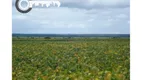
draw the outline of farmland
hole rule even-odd
[[[51,39],[39,38],[13,38],[12,47],[12,80],[130,80],[130,42],[129,38],[73,38],[69,39],[63,38],[55,38]]]

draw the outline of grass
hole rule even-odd
[[[130,48],[129,43],[130,45],[130,40],[127,38],[122,38],[118,39],[118,38],[113,39],[109,39],[83,38],[79,38],[65,39],[59,38],[49,39],[39,38],[33,39],[21,38],[19,39],[13,38],[12,55],[12,80],[130,80]]]

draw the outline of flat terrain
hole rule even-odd
[[[46,39],[42,38],[31,38],[33,39],[27,38],[13,38],[12,49],[12,74],[13,80],[130,80],[130,40],[127,38],[112,38],[108,39],[102,38],[70,38],[72,39],[58,38],[51,39],[49,38]]]

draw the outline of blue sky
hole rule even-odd
[[[30,33],[49,34],[129,34],[130,32],[130,4],[129,6],[130,1],[128,0],[60,0],[61,4],[61,5],[58,9],[57,7],[53,8],[34,8],[28,13],[27,14],[23,14],[17,11],[14,5],[13,5],[12,10],[12,32],[15,33]],[[13,0],[13,4],[14,4],[15,0]]]

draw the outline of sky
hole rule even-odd
[[[13,4],[12,9],[12,33],[16,33],[35,34],[33,33],[40,34],[130,34],[130,1],[128,0],[60,0],[61,4],[61,6],[60,7],[40,8],[34,8],[29,12],[25,14],[21,13],[17,11],[14,5],[15,4],[15,0],[13,0],[12,3]]]

